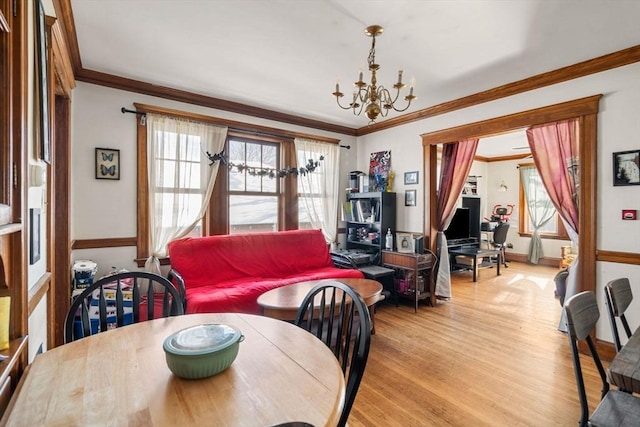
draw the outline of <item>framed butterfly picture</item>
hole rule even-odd
[[[120,150],[115,149],[97,148],[95,150],[95,167],[96,165],[95,176],[96,179],[101,179],[120,180],[120,161],[119,154]]]

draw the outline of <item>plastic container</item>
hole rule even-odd
[[[239,329],[225,324],[203,324],[184,329],[172,334],[165,339],[163,346],[168,367],[178,377],[189,379],[198,379],[213,376],[227,369],[233,362],[237,356],[239,349],[239,343],[243,341],[244,337]]]

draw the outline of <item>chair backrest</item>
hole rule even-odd
[[[494,228],[493,233],[493,242],[497,244],[504,244],[506,241],[508,230],[510,226],[510,224],[506,222],[501,222]]]
[[[65,343],[110,329],[160,317],[165,317],[184,314],[184,299],[181,293],[164,277],[152,273],[136,271],[120,273],[104,277],[84,289],[72,302],[65,320],[64,337]]]
[[[586,426],[589,418],[589,407],[581,367],[577,342],[586,340],[592,357],[600,375],[602,383],[602,393],[601,398],[603,398],[609,390],[609,385],[607,381],[606,374],[598,354],[593,340],[590,335],[594,329],[600,315],[595,295],[592,291],[584,291],[573,296],[566,301],[565,306],[567,321],[568,335],[570,342],[575,373],[582,411],[580,426]]]
[[[299,309],[295,324],[307,330],[323,341],[333,352],[340,363],[346,380],[346,392],[345,403],[338,426],[345,426],[356,396],[366,365],[370,346],[371,334],[371,321],[369,311],[362,297],[350,287],[340,282],[334,281],[323,281],[310,290],[304,299]]]
[[[616,351],[620,351],[622,347],[616,322],[616,318],[620,318],[622,324],[628,339],[633,335],[626,318],[625,312],[631,303],[633,298],[629,280],[628,278],[618,278],[607,283],[605,287],[605,300],[607,307]]]

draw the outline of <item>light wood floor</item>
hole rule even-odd
[[[547,267],[535,267],[511,262],[498,278],[493,269],[480,270],[479,282],[473,284],[470,272],[453,274],[452,300],[438,303],[436,307],[421,305],[416,315],[410,303],[400,303],[400,307],[385,303],[379,306],[376,313],[376,333],[373,337],[367,367],[348,422],[351,427],[370,426],[576,426],[581,416],[568,338],[557,330],[561,308],[554,294],[555,285],[552,279],[558,270]],[[599,378],[590,358],[582,357],[588,396],[593,409],[601,396]]]

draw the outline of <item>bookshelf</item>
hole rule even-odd
[[[367,193],[349,193],[344,206],[347,236],[346,250],[361,250],[371,254],[375,264],[381,264],[380,252],[384,249],[386,231],[390,228],[395,239],[396,225],[396,193],[390,192],[371,192]]]

